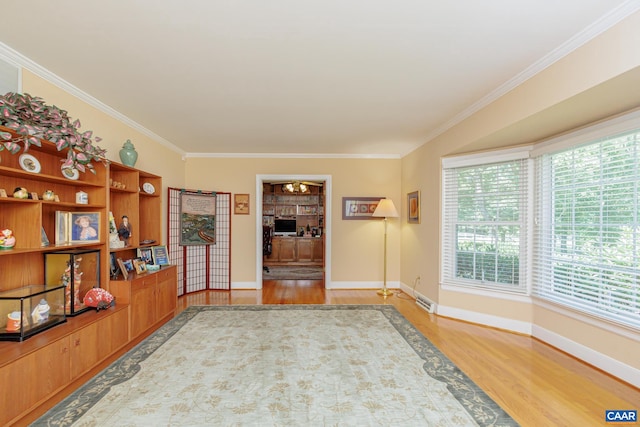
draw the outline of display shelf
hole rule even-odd
[[[114,162],[94,162],[95,174],[87,170],[74,180],[63,176],[60,166],[66,155],[66,150],[57,151],[53,143],[42,141],[42,147],[32,146],[28,151],[39,163],[38,173],[24,170],[19,162],[20,154],[12,155],[6,150],[0,151],[0,189],[5,190],[6,198],[0,192],[0,229],[11,229],[16,239],[14,248],[0,250],[0,292],[20,292],[35,284],[45,284],[45,254],[54,254],[76,250],[96,252],[99,268],[83,284],[102,287],[113,293],[110,288],[119,289],[118,281],[109,281],[111,252],[118,252],[118,257],[135,258],[136,248],[158,245],[162,243],[162,177]],[[83,375],[96,369],[100,363],[130,343],[131,301],[124,299],[115,306],[97,313],[66,317],[66,322],[38,332],[22,342],[0,342],[0,384],[18,392],[19,398],[0,399],[0,425],[14,424],[44,402],[76,382]],[[162,274],[131,276],[142,281],[155,279],[154,301],[140,300],[133,305],[143,310],[153,304],[154,320],[138,337],[150,332],[173,317],[177,301],[177,272],[175,266],[161,269]],[[81,212],[96,212],[100,214],[100,239],[89,243],[70,243],[55,245],[56,211]],[[114,213],[117,225],[122,215],[129,215],[133,231],[130,247],[109,250],[109,211]],[[35,193],[39,199],[15,199],[13,195],[15,187],[25,187],[28,193]],[[77,192],[87,193],[88,204],[76,203]],[[53,190],[58,200],[41,200],[46,190]],[[42,245],[42,230],[46,235],[50,245]],[[154,240],[151,244],[140,245],[141,240]],[[57,280],[60,273],[56,272],[52,277]]]

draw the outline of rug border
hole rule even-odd
[[[76,390],[36,420],[31,426],[68,426],[78,420],[96,403],[110,391],[111,387],[126,381],[136,375],[140,370],[140,363],[152,354],[185,325],[198,314],[204,311],[263,311],[286,310],[375,310],[380,311],[417,354],[425,361],[423,368],[429,376],[446,384],[448,390],[479,426],[519,426],[511,416],[492,399],[445,355],[392,305],[371,304],[357,305],[304,305],[298,304],[282,305],[268,304],[266,305],[237,305],[227,306],[205,305],[192,305],[185,309]]]

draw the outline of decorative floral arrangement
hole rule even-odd
[[[88,169],[95,173],[92,161],[106,161],[105,150],[93,145],[101,140],[99,137],[93,137],[92,131],[80,131],[80,121],[71,119],[66,111],[54,106],[47,105],[42,98],[32,96],[26,93],[22,94],[10,92],[0,97],[0,124],[12,130],[18,135],[0,130],[0,151],[6,149],[13,154],[18,153],[23,145],[25,153],[33,145],[40,147],[42,138],[54,143],[58,151],[68,148],[67,157],[62,166],[63,169],[75,169],[84,172]]]

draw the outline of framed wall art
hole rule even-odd
[[[200,193],[196,194],[182,192],[180,195],[180,245],[184,246],[193,245],[213,245],[216,241],[216,198],[215,193],[209,194]]]
[[[380,200],[385,197],[342,197],[342,220],[360,220],[371,219],[374,212]]]
[[[248,215],[250,212],[250,194],[234,194],[234,214],[239,214]]]
[[[419,191],[415,191],[407,194],[407,219],[408,223],[420,224],[420,195]]]

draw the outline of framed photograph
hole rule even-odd
[[[110,278],[112,279],[116,279],[120,273],[121,269],[120,265],[117,261],[114,253],[110,253]]]
[[[150,248],[138,248],[137,251],[137,256],[147,264],[153,264],[153,258],[152,249]]]
[[[69,220],[70,212],[62,211],[55,211],[55,223],[56,227],[55,232],[55,245],[61,245],[68,244],[70,239],[69,224]]]
[[[70,212],[70,220],[71,236],[70,243],[76,243],[99,242],[100,240],[101,227],[100,222],[100,212]]]
[[[143,273],[147,273],[146,262],[140,259],[135,259],[134,258],[133,263],[136,273],[140,274]]]
[[[408,223],[420,224],[420,196],[419,191],[415,191],[407,194],[407,219]]]
[[[380,200],[385,197],[342,197],[342,220],[358,220],[371,219],[373,214]]]
[[[134,271],[135,267],[134,269],[133,261],[132,259],[128,259],[123,261],[123,264],[127,272],[129,272]]]
[[[128,271],[125,265],[123,260],[121,258],[117,258],[117,264],[125,280],[128,278]]]
[[[169,261],[166,246],[162,245],[154,246],[151,248],[152,252],[153,264],[158,265],[170,265]]]
[[[250,194],[234,194],[234,214],[241,214],[248,215],[250,212]]]

